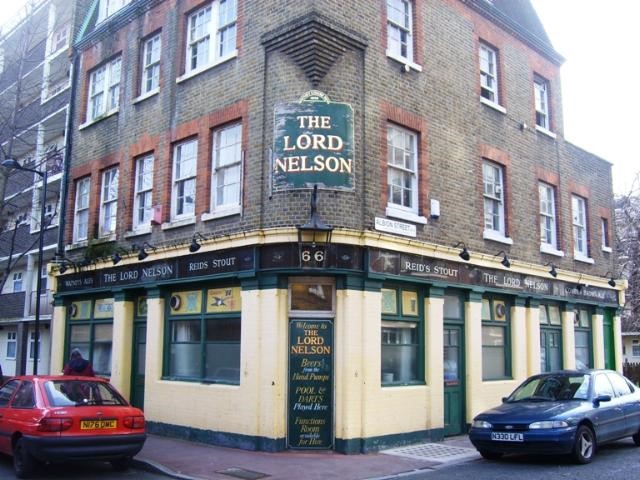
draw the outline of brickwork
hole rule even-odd
[[[122,53],[122,80],[118,113],[75,132],[72,180],[92,172],[92,215],[97,216],[98,172],[107,166],[106,158],[117,159],[121,169],[118,242],[131,227],[134,160],[144,153],[155,154],[153,203],[162,206],[163,222],[170,221],[172,155],[175,144],[188,138],[198,139],[198,165],[195,225],[169,229],[153,226],[150,243],[188,242],[194,230],[218,234],[295,225],[308,220],[310,190],[271,192],[270,152],[273,146],[274,108],[279,104],[295,102],[312,87],[327,94],[333,101],[351,104],[354,112],[355,188],[353,192],[320,190],[318,207],[321,218],[330,225],[357,230],[372,229],[375,216],[384,216],[387,201],[386,150],[386,123],[392,122],[419,133],[420,214],[429,217],[430,199],[440,200],[441,217],[418,228],[418,239],[450,246],[462,239],[470,249],[492,255],[504,248],[511,258],[541,264],[552,261],[560,268],[598,274],[611,270],[612,255],[600,249],[600,221],[610,215],[612,193],[610,164],[566,142],[563,137],[559,64],[523,41],[516,32],[502,28],[459,0],[419,0],[414,3],[414,60],[423,69],[406,71],[402,64],[386,56],[387,41],[386,2],[346,2],[335,0],[280,1],[238,1],[237,56],[194,76],[184,75],[187,15],[207,3],[200,0],[158,2],[140,17],[82,51],[77,125],[85,120],[88,72],[116,54]],[[346,46],[316,86],[283,48],[264,48],[265,34],[272,38],[291,21],[313,12],[323,15],[332,28],[348,37],[365,39],[366,47]],[[242,214],[204,221],[200,217],[210,210],[212,129],[237,119],[242,121],[244,164]],[[511,247],[483,239],[482,164],[484,158],[504,166],[507,235],[514,241]],[[573,261],[570,194],[580,185],[588,190],[590,250],[594,266]],[[564,258],[540,253],[538,181],[546,181],[556,189],[558,240]],[[162,41],[160,93],[138,102],[141,41],[159,30]],[[500,103],[506,113],[480,103],[478,48],[481,41],[497,48]],[[540,75],[550,82],[551,136],[535,130],[533,75]],[[65,238],[70,242],[71,225]]]

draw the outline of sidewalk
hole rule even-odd
[[[434,469],[455,462],[474,460],[480,457],[465,436],[449,438],[442,442],[407,446],[370,454],[347,455],[331,452],[312,452],[286,451],[275,453],[260,452],[221,447],[154,435],[149,435],[143,449],[135,458],[137,467],[163,473],[178,479],[219,480],[245,479],[297,480],[303,477],[307,480],[322,480],[333,479],[348,480],[379,479],[413,471]]]

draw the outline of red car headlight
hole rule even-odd
[[[126,416],[128,417],[124,417],[123,423],[125,427],[133,429],[143,429],[145,425],[145,421],[144,416]]]
[[[60,417],[52,418],[47,417],[41,420],[38,426],[38,431],[49,432],[58,432],[66,430],[71,427],[73,422],[71,418]]]

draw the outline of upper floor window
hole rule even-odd
[[[90,178],[84,178],[76,182],[76,193],[74,219],[74,227],[73,240],[76,242],[87,240],[88,236],[89,206]]]
[[[23,276],[22,272],[14,272],[12,276],[13,284],[13,291],[14,293],[21,292],[24,290],[23,280]]]
[[[49,53],[54,53],[63,48],[67,47],[69,38],[70,26],[66,24],[53,31],[51,38]]]
[[[541,128],[547,130],[551,130],[550,121],[549,99],[548,95],[549,89],[549,85],[548,81],[538,76],[534,76],[534,83],[535,106],[536,114],[536,125]]]
[[[222,212],[237,213],[241,203],[242,165],[242,152],[241,148],[242,132],[242,127],[240,123],[222,128],[214,132],[213,139],[212,194],[212,212]]]
[[[195,201],[197,150],[197,140],[193,139],[176,145],[174,149],[173,169],[172,210],[172,219],[179,219],[191,217],[195,214]]]
[[[612,251],[610,242],[609,227],[609,223],[608,219],[603,217],[601,220],[601,246],[603,251],[610,252]]]
[[[497,50],[481,42],[479,49],[480,78],[481,90],[481,97],[495,104],[499,104],[498,77],[498,54]]]
[[[134,211],[133,226],[134,230],[146,226],[150,225],[152,213],[152,200],[153,178],[154,159],[153,155],[148,155],[136,160],[135,167],[134,204]]]
[[[540,182],[539,187],[540,217],[540,238],[541,244],[556,249],[557,245],[556,215],[555,206],[555,190],[553,186]]]
[[[504,194],[504,174],[503,169],[500,165],[485,161],[483,164],[483,186],[484,208],[484,219],[485,237],[487,232],[494,232],[503,237],[506,237]]]
[[[236,44],[237,0],[217,0],[197,10],[188,16],[187,25],[186,73],[201,70],[235,54]]]
[[[387,55],[402,61],[413,63],[413,2],[409,0],[387,0]]]
[[[387,128],[388,192],[388,207],[394,209],[418,214],[418,160],[417,133],[394,125],[389,124]]]
[[[107,236],[115,233],[117,218],[118,184],[119,171],[117,167],[104,171],[102,177],[102,187],[100,205],[100,236]]]
[[[119,89],[121,74],[121,56],[118,57],[102,65],[90,72],[89,92],[89,98],[87,114],[87,121],[92,121],[104,115],[110,114],[118,109],[119,103]]]
[[[572,213],[573,229],[574,251],[574,256],[577,258],[587,258],[589,255],[587,233],[587,221],[586,202],[584,198],[574,195],[572,197]]]
[[[100,0],[99,10],[98,15],[97,23],[101,22],[113,15],[122,8],[132,1],[130,0]]]
[[[143,95],[151,93],[159,88],[160,65],[161,43],[161,38],[159,33],[143,42],[142,63],[142,75],[140,93]]]

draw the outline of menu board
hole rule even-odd
[[[333,324],[331,320],[294,320],[290,321],[289,386],[288,443],[291,449],[330,449],[333,445]]]

